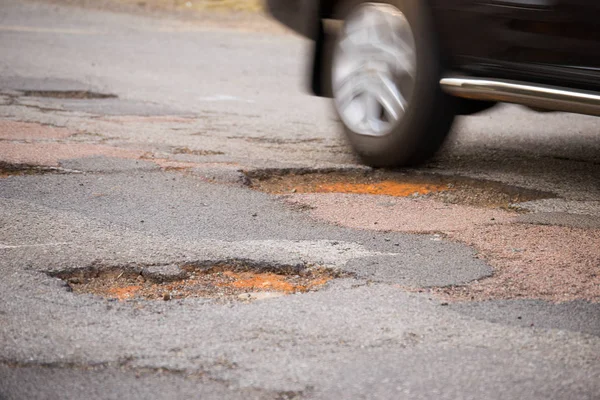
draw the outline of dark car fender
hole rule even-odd
[[[324,20],[332,17],[335,4],[337,0],[266,0],[265,4],[268,12],[273,18],[297,33],[313,41],[312,57],[308,69],[308,90],[316,96],[325,97],[331,97],[331,90],[328,78],[322,75],[329,70],[328,65],[330,52],[325,48],[333,43],[329,36],[335,34],[324,28]],[[429,0],[420,0],[426,1],[433,7],[436,2]]]
[[[282,24],[299,34],[313,41],[313,45],[312,58],[308,70],[308,88],[315,96],[330,96],[323,88],[322,82],[323,60],[324,53],[323,48],[325,41],[325,34],[323,26],[322,18],[330,15],[334,0],[266,0],[265,3],[267,11],[272,17]]]
[[[266,0],[265,5],[268,13],[279,22],[302,36],[315,40],[317,39],[317,23],[320,18],[320,0]]]

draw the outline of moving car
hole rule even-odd
[[[284,24],[314,41],[310,70],[310,87],[313,94],[332,98],[350,144],[366,164],[380,167],[418,164],[426,160],[439,149],[448,133],[456,115],[466,115],[484,110],[499,102],[518,103],[539,111],[548,110],[600,115],[600,0],[393,0],[375,1],[353,0],[267,0],[267,7],[272,16]]]

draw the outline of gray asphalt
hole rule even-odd
[[[490,275],[492,269],[466,246],[439,240],[432,236],[350,230],[310,220],[303,211],[284,206],[277,198],[244,187],[240,171],[163,172],[150,162],[99,158],[63,160],[61,166],[81,173],[11,176],[0,180],[0,398],[5,399],[180,399],[587,399],[600,399],[600,305],[582,302],[557,304],[528,300],[495,301],[447,305],[429,294],[406,291],[402,288],[460,284]],[[5,94],[12,90],[88,90],[119,95],[105,101],[20,98],[19,103],[0,106],[0,116],[94,130],[88,119],[104,115],[174,115],[204,117],[203,123],[167,133],[159,125],[123,132],[105,142],[116,145],[144,145],[156,151],[183,144],[221,150],[226,154],[206,159],[240,163],[244,168],[346,166],[356,163],[335,134],[336,125],[326,100],[311,98],[302,91],[303,59],[308,43],[290,34],[244,32],[186,23],[184,29],[174,20],[8,0],[0,4],[0,88]],[[489,178],[562,194],[554,203],[533,202],[542,219],[576,206],[582,215],[594,215],[600,208],[598,120],[589,117],[558,114],[543,117],[509,106],[460,122],[446,150],[429,169]],[[320,291],[245,303],[221,303],[206,298],[153,302],[119,302],[70,292],[51,272],[128,265],[144,267],[234,259],[274,265],[323,265],[353,274],[332,282]],[[207,174],[219,175],[216,183],[205,180]]]

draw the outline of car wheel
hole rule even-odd
[[[419,0],[392,0],[384,2],[368,2],[357,0],[341,0],[335,9],[336,18],[344,22],[332,40],[330,70],[331,84],[334,106],[342,122],[346,136],[353,149],[366,164],[376,167],[402,166],[418,164],[432,156],[441,146],[451,127],[455,114],[456,100],[442,92],[439,83],[441,72],[441,64],[426,2]]]

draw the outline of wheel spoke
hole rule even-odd
[[[362,97],[363,99],[365,111],[364,119],[366,123],[367,122],[375,121],[379,119],[381,114],[381,105],[377,97],[370,92],[365,92]]]
[[[406,100],[394,83],[388,76],[381,74],[378,75],[377,83],[372,86],[375,97],[393,121],[397,121],[405,110]]]
[[[393,66],[393,70],[400,73],[405,72],[412,76],[414,72],[415,63],[414,60],[414,54],[410,51],[402,51],[397,48],[396,44],[380,43],[372,44],[373,49],[376,50],[380,59],[386,61],[388,65]]]
[[[336,95],[335,97],[337,105],[340,110],[346,110],[355,98],[362,93],[364,93],[365,87],[365,80],[362,74],[362,69],[357,69],[340,82],[335,84]]]
[[[405,71],[412,75],[414,67],[414,53],[411,47],[395,32],[382,32],[384,27],[377,27],[370,29],[370,36],[366,29],[357,29],[352,31],[338,43],[338,47],[350,56],[354,56],[375,59],[385,62],[389,65],[394,67],[394,70],[400,72]]]

